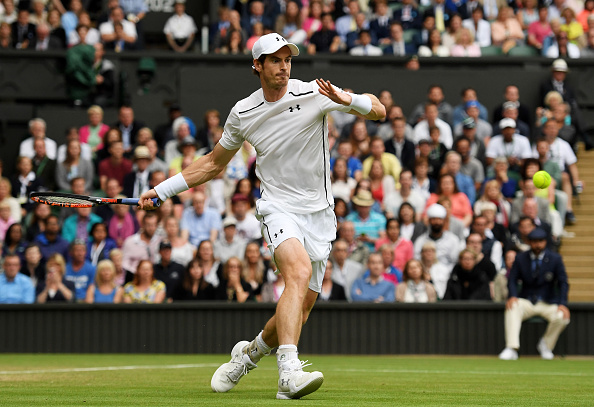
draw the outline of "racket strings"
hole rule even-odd
[[[74,197],[62,196],[46,195],[40,196],[32,197],[33,200],[51,205],[73,207],[89,207],[93,206],[92,202],[91,202],[86,199],[82,199]]]

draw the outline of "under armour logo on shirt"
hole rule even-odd
[[[298,110],[300,110],[300,105],[298,104],[294,107],[289,107],[289,111],[292,113],[295,109]]]
[[[278,235],[276,232],[274,235],[275,239],[279,236]],[[280,229],[279,233],[282,234],[283,233],[283,229]]]

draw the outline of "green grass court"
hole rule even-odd
[[[260,362],[259,368],[243,378],[239,386],[227,394],[211,393],[210,377],[219,364],[228,361],[228,355],[28,355],[1,354],[0,359],[0,406],[161,406],[277,406],[284,403],[314,406],[522,406],[594,406],[594,358],[573,358],[548,361],[526,357],[514,362],[499,361],[494,357],[342,356],[302,355],[315,364],[309,367],[323,372],[326,380],[320,390],[298,401],[275,400],[277,373],[275,358],[269,357]]]

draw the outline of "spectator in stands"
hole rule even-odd
[[[458,136],[462,134],[461,129],[461,125],[467,117],[477,118],[488,123],[488,113],[486,107],[478,101],[477,93],[475,89],[470,87],[464,87],[461,94],[462,98],[462,103],[454,107],[453,114],[454,135]],[[477,112],[473,109],[478,109],[478,112]]]
[[[322,23],[323,5],[322,1],[318,0],[313,0],[309,2],[309,8],[307,16],[304,21],[302,27],[306,31],[308,43],[314,33],[322,29]]]
[[[322,26],[321,30],[314,32],[311,37],[307,49],[307,54],[314,55],[318,53],[338,53],[342,44],[341,39],[334,27],[334,22],[331,14],[325,13],[321,15]]]
[[[365,190],[361,190],[351,199],[354,205],[355,211],[349,214],[346,219],[354,224],[356,236],[358,240],[366,244],[370,251],[374,249],[375,242],[380,238],[385,237],[386,218],[380,213],[371,211],[371,207],[374,202],[371,192]]]
[[[13,47],[17,49],[34,49],[33,47],[36,36],[36,25],[29,23],[29,10],[26,8],[19,8],[16,21],[11,24],[12,30]]]
[[[491,136],[494,134],[492,126],[484,119],[480,117],[481,111],[481,107],[480,103],[476,100],[468,100],[464,106],[464,116],[467,118],[472,118],[474,122],[476,130],[475,135],[482,141],[487,144]],[[454,127],[454,134],[457,136],[461,136],[463,133],[463,123],[461,122]],[[486,117],[486,110],[485,115]]]
[[[129,273],[133,275],[142,260],[148,260],[151,265],[151,269],[157,258],[159,245],[162,239],[162,237],[155,233],[157,229],[158,215],[154,212],[146,212],[141,223],[142,227],[138,232],[126,238],[122,246],[123,258],[122,266],[127,273],[126,281],[129,281]],[[111,230],[116,217],[113,217],[110,223],[110,234],[112,239]],[[127,224],[131,226],[132,222],[130,219]]]
[[[453,140],[451,128],[448,123],[439,118],[438,107],[435,103],[427,102],[425,106],[425,110],[424,119],[417,123],[414,128],[415,130],[415,142],[418,144],[421,139],[429,139],[431,135],[431,128],[437,127],[439,131],[439,141],[448,149],[452,148]]]
[[[446,208],[439,204],[433,204],[427,209],[427,214],[429,226],[429,230],[418,237],[414,242],[415,258],[419,260],[422,247],[426,241],[434,241],[437,249],[437,259],[443,264],[451,270],[457,261],[458,255],[461,249],[461,244],[460,239],[451,232],[444,229],[445,221],[447,214]]]
[[[538,217],[545,222],[550,223],[551,220],[549,210],[549,204],[546,198],[535,196],[536,188],[531,178],[529,179],[524,179],[522,185],[522,194],[518,196],[512,201],[511,216],[511,223],[515,223],[519,220],[525,200],[533,198],[536,200],[538,209]]]
[[[2,268],[3,268],[3,272],[0,276],[0,304],[14,304],[33,303],[35,299],[34,294],[34,286],[30,278],[19,272],[21,266],[21,262],[18,255],[13,254],[5,256]]]
[[[70,216],[65,219],[62,230],[62,237],[70,243],[76,240],[82,240],[87,241],[90,235],[91,230],[94,225],[102,222],[102,218],[99,216],[91,212],[92,208],[88,207],[83,207],[79,208],[76,208],[76,214]]]
[[[463,249],[459,255],[459,261],[454,267],[451,274],[443,300],[491,300],[489,284],[491,280],[484,270],[478,266],[477,260],[478,254],[469,249]]]
[[[223,54],[240,55],[249,53],[246,47],[246,41],[242,36],[241,31],[237,30],[231,30],[228,35],[224,44],[220,49],[220,53]],[[257,30],[254,31],[257,32]]]
[[[179,104],[173,103],[169,106],[168,113],[168,122],[160,124],[155,128],[154,134],[154,138],[157,143],[160,150],[164,150],[166,143],[174,139],[175,137],[172,126],[175,120],[176,119],[182,116],[182,110]]]
[[[164,225],[166,236],[165,238],[169,241],[172,247],[171,260],[182,265],[185,268],[195,256],[196,251],[196,247],[192,245],[186,240],[183,239],[180,235],[179,219],[172,215],[170,215],[165,218]]]
[[[340,198],[346,202],[350,201],[352,193],[356,185],[356,181],[348,175],[347,163],[345,159],[341,157],[339,157],[334,160],[334,164],[331,175],[332,191],[334,198]]]
[[[448,25],[447,23],[445,32],[442,32],[442,44],[451,51],[453,47],[456,43],[457,38],[462,28],[462,19],[459,14],[453,14],[450,19]]]
[[[386,0],[375,1],[375,7],[373,17],[369,24],[369,29],[376,40],[376,44],[381,46],[390,44],[390,38],[391,9],[389,8]]]
[[[93,67],[95,75],[95,85],[92,93],[93,103],[100,106],[105,107],[113,105],[114,101],[115,83],[114,73],[115,67],[111,61],[104,58],[105,53],[103,44],[99,42],[94,44],[94,50],[95,48]]]
[[[391,265],[400,271],[403,270],[407,261],[413,258],[414,252],[413,247],[413,243],[408,239],[401,237],[400,232],[400,224],[396,218],[392,218],[387,221],[386,230],[386,238],[380,239],[376,242],[376,252],[384,245],[388,245],[392,251],[393,255],[393,260]]]
[[[552,45],[547,48],[545,56],[549,58],[580,58],[580,50],[578,46],[570,42],[569,41],[569,34],[565,31],[560,31],[555,37],[556,43]]]
[[[117,128],[121,131],[122,136],[123,146],[126,153],[130,153],[132,149],[137,143],[137,135],[139,130],[147,126],[142,121],[136,120],[133,108],[127,105],[124,105],[120,107],[118,115],[118,122],[111,126]]]
[[[242,268],[242,264],[240,259],[235,257],[231,257],[224,266],[221,282],[217,289],[217,291],[215,299],[230,302],[242,303],[255,300],[251,285],[244,280],[241,274]]]
[[[124,19],[124,13],[122,7],[115,7],[110,10],[110,20],[101,24],[99,28],[103,44],[113,43],[115,49],[117,41],[122,41],[133,47],[137,40],[137,31],[135,23]],[[121,31],[117,32],[116,25],[120,26]]]
[[[0,12],[0,18],[5,22],[10,25],[17,20],[18,13],[13,0],[5,0],[2,2],[3,8]]]
[[[237,234],[237,220],[231,215],[227,215],[223,221],[223,232],[214,243],[214,254],[216,259],[223,263],[225,263],[229,258],[234,257],[242,258],[244,256],[247,243],[247,240]]]
[[[450,57],[450,49],[444,45],[441,40],[441,34],[438,29],[434,28],[429,33],[427,38],[427,42],[423,43],[419,48],[419,56],[422,57]]]
[[[36,27],[36,35],[32,43],[29,48],[38,51],[57,50],[64,49],[63,45],[59,39],[50,35],[50,28],[48,24],[44,22],[40,22]]]
[[[356,26],[356,17],[361,11],[360,6],[358,0],[349,0],[347,4],[348,10],[347,14],[341,17],[336,20],[336,31],[340,37],[340,40],[345,44],[347,40],[347,34],[352,31],[352,27]],[[369,24],[366,24],[363,28],[367,29]]]
[[[392,177],[393,185],[396,185],[396,180],[398,180],[402,169],[400,162],[394,154],[385,152],[385,148],[383,140],[376,136],[375,136],[370,139],[370,149],[369,147],[370,154],[362,163],[363,167],[362,172],[363,178],[369,178],[373,167],[373,162],[378,161],[383,169],[384,175]],[[394,188],[390,188],[392,191]]]
[[[256,300],[260,300],[261,296],[262,286],[265,281],[266,268],[264,264],[260,250],[260,244],[256,241],[250,241],[246,246],[243,258],[241,275],[242,279],[249,284],[252,293]]]
[[[426,202],[432,191],[433,193],[436,189],[436,182],[432,174],[429,174],[430,167],[427,157],[418,157],[415,159],[413,183],[411,188],[419,192]],[[423,144],[428,144],[430,140],[422,140],[419,147]],[[419,220],[420,218],[420,213],[423,211],[418,211]],[[430,171],[433,171],[432,167]]]
[[[5,49],[12,49],[13,45],[12,44],[12,32],[10,24],[4,21],[0,22],[0,50]]]
[[[29,211],[32,207],[32,201],[30,201],[29,196],[31,192],[38,191],[43,187],[42,181],[37,177],[33,171],[33,166],[31,158],[22,156],[18,156],[16,165],[17,173],[11,177],[11,188],[13,197],[17,198],[24,210]]]
[[[75,106],[87,106],[91,104],[91,96],[93,88],[96,83],[96,76],[93,67],[95,52],[94,47],[86,43],[86,36],[90,27],[83,25],[77,25],[76,31],[80,39],[79,43],[68,50],[66,56],[66,66],[65,73],[68,95]]]
[[[231,215],[236,219],[236,232],[239,237],[245,240],[262,239],[260,224],[253,213],[250,210],[249,201],[249,197],[239,193],[233,195],[231,202]]]
[[[362,178],[362,165],[361,161],[358,157],[354,155],[353,147],[350,141],[346,140],[343,140],[339,142],[337,150],[338,156],[346,160],[347,164],[348,176],[358,181]],[[333,168],[334,162],[336,158],[331,158],[330,163],[331,169]]]
[[[439,118],[448,124],[452,123],[453,109],[449,103],[445,101],[445,98],[442,87],[439,85],[434,84],[429,86],[427,96],[427,102],[437,105]],[[414,126],[421,120],[426,118],[424,114],[425,110],[426,102],[420,103],[415,106],[411,115],[409,118],[409,123]]]
[[[185,117],[181,116],[173,121],[172,127],[172,131],[175,139],[169,141],[165,144],[164,153],[164,159],[167,164],[171,164],[174,159],[182,155],[180,148],[183,141],[188,137],[193,137],[191,133],[190,121]]]
[[[52,191],[55,190],[56,184],[56,161],[49,158],[46,153],[45,141],[42,139],[34,139],[34,143],[33,146],[35,154],[32,159],[33,167],[33,171],[36,176],[47,189]]]
[[[527,44],[532,46],[539,51],[543,49],[545,39],[552,33],[551,26],[548,19],[548,8],[545,4],[541,4],[538,8],[538,19],[532,22],[528,27]]]
[[[516,133],[516,124],[515,120],[508,118],[504,118],[498,123],[502,133],[492,137],[486,150],[487,164],[491,165],[497,157],[506,157],[510,168],[515,171],[519,171],[524,159],[532,156],[529,140],[525,137]]]
[[[38,245],[34,243],[28,243],[24,252],[24,258],[21,262],[21,266],[20,273],[30,277],[33,284],[35,286],[41,281],[45,279],[46,268],[45,267],[46,263],[42,257],[40,249]]]
[[[575,45],[579,48],[583,46],[583,37],[584,31],[582,25],[577,20],[575,11],[570,7],[564,7],[561,13],[561,15],[565,21],[561,28],[565,32],[568,34],[568,39],[570,43]]]
[[[0,202],[4,202],[8,203],[11,209],[10,215],[15,222],[20,222],[22,218],[22,214],[24,211],[21,207],[19,200],[11,195],[12,189],[12,185],[10,181],[6,178],[2,177],[0,180]]]
[[[200,158],[202,154],[197,152],[197,146],[196,139],[191,136],[185,136],[184,139],[177,143],[179,151],[181,149],[181,154],[172,159],[169,163],[169,169],[168,173],[170,177],[180,172],[187,166]]]
[[[411,259],[406,264],[403,271],[403,283],[398,285],[396,288],[396,302],[417,303],[437,302],[437,295],[434,285],[429,281],[430,275],[419,260]]]
[[[491,28],[491,36],[493,45],[501,47],[504,54],[508,53],[510,49],[519,45],[523,45],[525,37],[520,24],[516,17],[514,15],[514,10],[510,7],[501,7],[497,16],[497,20],[492,23]]]
[[[387,46],[383,50],[384,55],[389,55],[400,56],[411,55],[416,52],[416,47],[411,43],[407,44],[404,40],[403,33],[403,28],[402,24],[394,20],[390,25],[390,33],[389,42]]]
[[[99,166],[100,188],[104,190],[108,179],[116,179],[121,186],[124,182],[125,175],[131,172],[133,163],[131,161],[124,157],[124,147],[122,141],[114,141],[107,147],[109,152],[109,157],[106,158],[99,162]]]
[[[108,259],[102,259],[97,265],[95,280],[93,284],[89,285],[85,300],[86,303],[121,303],[123,297],[124,289],[116,283],[116,269],[114,263]]]
[[[509,101],[502,104],[502,114],[503,118],[508,118],[514,120],[516,124],[516,128],[515,132],[529,139],[531,136],[531,132],[529,124],[519,119],[519,114],[518,103]],[[493,135],[501,134],[501,130],[499,125],[497,122],[493,127]]]
[[[464,227],[468,227],[472,220],[472,215],[473,215],[471,203],[467,195],[458,189],[455,176],[449,173],[444,173],[440,178],[436,192],[431,194],[426,203],[426,207],[427,213],[424,217],[428,217],[428,211],[439,199],[446,198],[450,200],[451,204],[451,214],[463,223]],[[472,180],[468,179],[472,188],[473,188]]]
[[[452,269],[439,262],[436,256],[436,245],[433,241],[429,240],[423,244],[421,251],[420,260],[425,270],[429,275],[432,284],[438,299],[442,299],[445,293],[451,272]]]
[[[124,176],[123,191],[124,195],[131,197],[138,197],[143,193],[149,190],[149,172],[148,168],[151,158],[148,147],[144,146],[137,146],[134,151],[134,162],[136,169],[128,173]]]
[[[166,299],[172,299],[174,294],[178,289],[179,285],[181,284],[184,272],[184,266],[172,260],[172,247],[171,242],[167,240],[162,240],[159,246],[160,261],[153,265],[155,276],[156,279],[165,283],[166,287]]]
[[[96,266],[101,261],[109,258],[110,251],[117,248],[116,242],[108,236],[108,232],[106,224],[102,222],[92,224],[90,231],[89,237],[87,240],[87,259],[92,265]]]
[[[196,246],[203,240],[209,240],[212,242],[216,241],[219,232],[222,228],[222,220],[220,214],[215,210],[205,206],[206,197],[203,192],[198,191],[193,194],[192,199],[192,206],[185,209],[181,221],[181,237],[189,240],[189,242]]]
[[[75,286],[75,292],[74,292],[76,301],[81,302],[85,300],[88,287],[94,281],[95,275],[95,267],[90,262],[86,260],[86,240],[75,239],[70,246],[70,260],[66,264],[66,272],[64,276],[65,280],[73,282]]]
[[[146,14],[149,10],[148,4],[143,0],[120,0],[119,5],[121,6],[127,21],[134,23],[136,28],[138,38],[136,42],[136,49],[144,49],[144,19]]]
[[[75,178],[85,178],[85,191],[93,191],[94,169],[92,162],[84,159],[81,156],[81,144],[79,140],[74,139],[67,142],[66,156],[64,161],[58,163],[56,167],[56,180],[58,188],[66,191],[70,191],[70,181]]]
[[[21,142],[19,148],[19,155],[33,158],[35,153],[34,146],[34,139],[42,139],[45,143],[47,156],[51,159],[56,159],[57,144],[54,140],[47,137],[46,134],[47,126],[45,120],[39,118],[35,118],[29,121],[29,132],[30,136]]]
[[[413,142],[406,138],[407,125],[406,120],[403,116],[396,116],[391,119],[390,125],[391,131],[391,137],[385,141],[384,145],[386,153],[394,154],[400,162],[403,168],[411,170],[414,168],[414,163],[416,156],[415,146]],[[378,130],[378,136],[379,134],[379,128]]]
[[[56,162],[62,162],[66,159],[68,144],[71,141],[80,141],[77,127],[71,127],[66,130],[66,137],[65,143],[60,145],[57,150],[57,155]],[[90,146],[87,144],[80,143],[80,150],[81,148],[80,157],[81,159],[89,161],[93,160],[93,153]]]
[[[198,245],[196,257],[199,261],[200,266],[202,269],[205,281],[212,285],[215,288],[220,287],[223,276],[223,263],[214,258],[214,247],[211,241],[207,240],[203,240]]]
[[[0,237],[3,241],[1,253],[3,257],[9,254],[14,254],[18,255],[21,261],[21,264],[24,264],[25,258],[24,253],[28,243],[25,239],[23,228],[20,223],[12,223]],[[7,203],[0,201],[0,207],[4,208]],[[8,207],[8,213],[10,217],[10,207]]]
[[[425,11],[425,16],[431,15],[435,20],[435,27],[442,33],[444,33],[449,24],[454,13],[453,11],[446,8],[445,0],[433,0]]]
[[[71,302],[75,300],[75,283],[65,278],[66,268],[66,263],[63,256],[59,254],[54,254],[47,260],[46,267],[45,278],[37,283],[36,290],[36,300],[38,303],[59,302]]]
[[[444,174],[448,174],[454,177],[455,182],[458,189],[461,193],[465,194],[469,201],[471,206],[474,205],[476,198],[476,181],[471,176],[467,175],[461,171],[462,159],[460,154],[455,151],[448,151],[445,156],[444,164],[441,170],[442,175]]]
[[[553,351],[559,336],[569,323],[570,313],[567,307],[567,295],[569,288],[564,264],[561,256],[551,251],[546,248],[547,235],[543,230],[537,228],[528,235],[530,250],[517,255],[508,280],[509,297],[506,303],[505,320],[506,348],[498,355],[501,360],[514,360],[518,358],[520,328],[523,321],[534,316],[540,316],[548,320],[547,329],[537,345],[537,349],[543,359],[550,360],[554,358]],[[519,284],[520,280],[522,285],[520,291]]]
[[[332,260],[328,260],[325,273],[322,282],[321,291],[316,301],[346,301],[347,299],[344,287],[341,285],[333,281],[332,277],[334,266]],[[263,299],[264,297],[264,288],[263,290]],[[279,272],[278,276],[282,277]]]
[[[480,161],[471,155],[471,142],[466,136],[460,136],[455,143],[454,150],[460,155],[461,159],[460,173],[468,176],[474,181],[474,191],[479,190],[480,186],[483,184],[485,177],[483,166]]]
[[[399,22],[404,30],[409,30],[411,29],[420,30],[422,26],[422,16],[417,5],[417,3],[411,0],[401,0],[402,7],[397,9],[393,13],[393,20]]]
[[[502,156],[496,158],[492,167],[488,167],[487,180],[495,179],[498,183],[499,189],[505,198],[511,200],[515,198],[519,186],[520,176],[519,172],[515,169],[510,168],[507,158]]]
[[[566,193],[568,197],[572,197],[574,188],[581,183],[577,166],[577,158],[570,145],[564,140],[558,137],[559,130],[557,124],[552,120],[548,120],[543,126],[542,130],[545,140],[548,142],[550,151],[550,159],[557,163],[562,172],[561,189]],[[572,199],[568,199],[567,206],[567,211],[566,218],[569,224],[574,224],[576,220],[573,210],[573,206]]]
[[[123,303],[161,303],[165,300],[166,292],[166,287],[164,283],[156,279],[154,275],[153,265],[150,260],[144,259],[139,262],[134,274],[133,280],[124,286]]]
[[[408,202],[413,206],[418,213],[422,212],[425,206],[426,199],[422,192],[412,188],[413,182],[413,176],[411,171],[405,168],[400,174],[399,181],[400,189],[388,194],[384,196],[384,205],[385,211],[388,216],[396,216],[400,207],[403,202]]]
[[[176,290],[173,294],[173,301],[185,301],[208,300],[214,299],[215,291],[213,287],[205,279],[203,270],[198,259],[193,259],[187,266],[185,269],[181,284],[178,285]]]
[[[377,303],[386,302],[393,302],[395,299],[395,291],[394,284],[384,279],[384,272],[383,261],[380,253],[371,253],[367,262],[369,273],[369,277],[365,278],[362,277],[354,281],[351,290],[351,297],[353,302],[373,302]]]
[[[359,32],[358,41],[358,45],[350,49],[349,54],[355,56],[382,56],[382,49],[372,44],[372,39],[370,31],[364,29]]]
[[[110,198],[115,198],[119,195],[124,196],[120,194],[122,189],[119,183],[116,179],[111,178],[106,181],[105,192],[105,197]],[[104,205],[94,208],[94,212],[102,218],[104,222],[108,225],[110,220],[115,213],[114,206],[112,205]]]
[[[61,25],[61,17],[60,13],[57,9],[53,9],[48,12],[48,18],[47,22],[50,27],[50,36],[58,39],[61,45],[61,48],[65,49],[67,46],[67,42],[66,33],[64,29]]]
[[[122,263],[123,265],[123,254],[120,248],[114,248],[110,253],[109,259],[113,262],[116,269],[116,277],[115,281],[118,286],[123,286],[125,282],[126,276],[126,272],[123,268]]]
[[[417,238],[424,233],[427,229],[426,225],[422,222],[419,223],[420,215],[417,215],[416,211],[412,205],[407,202],[403,202],[400,207],[397,217],[400,225],[400,234],[402,237],[410,240],[414,243]]]
[[[480,47],[487,47],[491,45],[491,27],[488,21],[485,20],[484,17],[483,7],[479,5],[472,10],[471,18],[467,18],[462,21],[462,27],[469,29],[472,35],[476,40]]]
[[[500,105],[496,107],[493,113],[493,122],[499,122],[503,117],[503,104],[506,102],[514,102],[517,104],[518,114],[518,119],[526,123],[532,123],[531,119],[532,113],[532,108],[526,104],[520,101],[520,95],[518,87],[514,85],[509,85],[505,87],[504,96],[504,102]]]
[[[466,239],[466,247],[477,254],[476,264],[486,271],[490,282],[494,279],[497,272],[502,266],[503,252],[501,243],[493,238],[491,233],[487,237],[487,220],[484,216],[480,215],[475,218],[470,233]]]
[[[89,146],[94,154],[104,147],[103,142],[104,135],[110,130],[109,126],[103,123],[104,111],[99,105],[92,105],[87,111],[89,122],[90,123],[79,128],[79,132],[80,142]]]
[[[307,38],[307,34],[302,25],[301,1],[293,0],[288,0],[285,4],[285,10],[284,14],[279,14],[274,25],[274,31],[281,35],[290,42],[297,44],[303,44]]]
[[[84,39],[85,43],[89,45],[93,45],[97,44],[101,42],[101,36],[99,30],[93,27],[89,14],[84,11],[78,15],[79,20],[78,25],[88,26],[88,31]],[[69,33],[68,41],[68,45],[71,47],[79,44],[81,40],[77,31],[74,30]]]
[[[461,28],[456,35],[456,40],[455,45],[452,45],[450,55],[456,57],[481,57],[481,50],[478,42],[476,42],[472,33],[468,28]]]
[[[351,302],[351,288],[354,281],[362,276],[364,272],[363,264],[359,262],[349,258],[349,243],[343,239],[339,239],[334,243],[331,255],[333,264],[333,269],[331,278],[334,283],[343,287],[347,299]],[[349,227],[353,228],[352,223]],[[345,226],[343,223],[343,229]]]

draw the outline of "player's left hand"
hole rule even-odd
[[[316,79],[316,82],[319,87],[319,93],[327,97],[336,103],[341,104],[347,106],[351,104],[352,100],[351,96],[344,92],[338,90],[328,81],[321,79]]]
[[[158,198],[158,196],[155,190],[154,189],[150,189],[141,195],[139,198],[138,207],[139,205],[140,209],[147,210],[152,210],[156,209],[156,208],[153,203],[152,199],[154,198]]]

